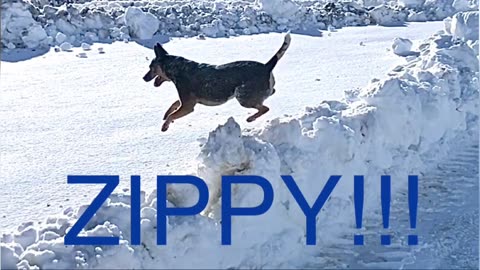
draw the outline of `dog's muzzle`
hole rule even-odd
[[[154,86],[157,87],[159,87],[164,81],[168,81],[166,80],[160,76],[157,76],[154,82]]]
[[[154,77],[151,73],[152,72],[148,72],[143,78],[144,81],[147,82],[151,81]]]

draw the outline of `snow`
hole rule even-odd
[[[24,44],[25,44],[27,48],[35,48],[39,46],[42,41],[47,39],[47,35],[44,29],[39,25],[34,25],[30,27],[29,26],[28,32],[26,35],[22,36],[22,40]]]
[[[11,63],[2,61],[1,104],[1,122],[8,131],[0,144],[2,153],[10,153],[2,156],[2,172],[0,180],[5,191],[15,190],[14,194],[29,194],[15,196],[6,202],[0,200],[0,208],[5,210],[0,228],[11,229],[27,219],[41,222],[46,214],[55,214],[60,207],[72,207],[91,202],[92,197],[83,195],[97,193],[97,188],[66,184],[66,174],[118,174],[126,177],[131,174],[147,175],[143,188],[150,189],[154,186],[153,176],[157,174],[187,172],[194,166],[192,158],[198,154],[197,138],[206,136],[206,132],[233,116],[237,119],[246,119],[252,111],[246,110],[233,101],[218,107],[197,106],[191,118],[179,119],[171,127],[172,132],[160,133],[161,117],[178,95],[170,82],[157,89],[140,79],[147,70],[153,51],[136,43],[116,42],[112,44],[93,44],[90,51],[85,51],[87,58],[74,57],[83,49],[75,48],[70,52],[50,52],[30,60]],[[285,115],[297,115],[306,106],[313,106],[325,99],[342,99],[343,91],[363,87],[373,78],[381,78],[393,67],[406,61],[388,51],[394,38],[400,36],[411,39],[417,45],[421,39],[442,28],[442,22],[413,23],[401,28],[367,27],[341,29],[330,36],[318,37],[292,34],[292,45],[274,71],[278,87],[276,93],[265,103],[272,111],[251,124],[242,123],[242,127],[262,126],[266,120]],[[173,39],[164,45],[169,52],[201,62],[218,64],[245,59],[267,61],[283,41],[283,35],[274,33],[221,39]],[[1,56],[14,58],[21,54],[13,53]],[[31,74],[28,80],[24,80],[24,73]],[[34,187],[51,193],[39,193]],[[30,159],[36,160],[36,165],[32,167]],[[44,168],[57,168],[47,173]],[[129,187],[124,179],[122,188]],[[26,212],[18,212],[17,207],[23,208]],[[32,205],[31,201],[45,202]],[[367,67],[364,59],[369,59]]]
[[[83,52],[78,53],[76,56],[82,58],[87,58],[87,54]]]
[[[455,14],[451,20],[450,29],[446,30],[450,32],[457,38],[462,38],[468,40],[478,40],[479,36],[479,30],[478,32],[479,24],[479,11],[472,12],[464,12]]]
[[[60,44],[60,49],[63,51],[72,51],[70,50],[74,47],[68,42],[62,42],[64,43]]]
[[[4,44],[13,44],[9,47],[21,45],[28,48],[34,48],[41,45],[45,45],[47,36],[45,31],[39,23],[33,19],[31,12],[27,8],[27,6],[13,1],[8,3],[2,2],[1,30],[2,42]],[[8,6],[8,8],[4,7]]]
[[[411,49],[413,44],[409,39],[399,38],[395,38],[393,44],[392,43],[392,48],[394,53],[400,56],[407,56],[412,54],[412,53]]]
[[[182,130],[182,119],[172,125],[170,135],[159,133],[157,102],[149,102],[142,98],[151,87],[129,87],[129,81],[139,80],[130,86],[141,84],[141,65],[145,71],[148,64],[142,58],[139,45],[112,43],[107,55],[90,55],[93,61],[102,61],[115,70],[99,68],[86,76],[95,74],[105,81],[79,80],[77,71],[70,77],[61,70],[50,74],[71,81],[65,89],[60,84],[44,93],[41,88],[31,97],[31,88],[12,78],[5,82],[6,104],[16,96],[23,96],[22,109],[36,103],[43,104],[34,111],[22,110],[23,126],[8,122],[16,112],[14,105],[5,106],[2,117],[8,128],[7,144],[10,150],[5,162],[23,162],[15,147],[30,160],[37,155],[46,159],[39,169],[40,177],[69,173],[95,171],[102,167],[111,173],[125,175],[142,174],[144,182],[154,179],[154,175],[167,172],[159,153],[169,153],[179,163],[186,163],[187,167],[175,166],[175,174],[195,174],[207,181],[211,195],[206,215],[184,218],[170,217],[168,228],[168,241],[173,244],[162,247],[156,246],[156,192],[152,191],[142,197],[142,246],[130,246],[129,193],[112,195],[90,222],[84,235],[116,235],[122,239],[119,246],[64,246],[62,239],[66,231],[84,210],[86,206],[71,208],[41,224],[25,223],[12,233],[1,236],[2,266],[53,268],[186,268],[194,266],[200,268],[291,268],[315,265],[319,268],[343,267],[343,259],[321,255],[342,242],[348,233],[350,247],[354,224],[351,179],[354,174],[366,174],[365,210],[379,206],[378,177],[385,173],[393,175],[392,189],[395,196],[405,191],[407,174],[425,172],[430,156],[446,156],[446,148],[460,136],[469,137],[478,133],[478,52],[471,48],[473,43],[463,41],[445,33],[436,34],[420,45],[418,56],[413,56],[389,72],[388,76],[372,81],[365,87],[354,89],[355,84],[339,71],[352,72],[356,67],[347,61],[369,61],[369,69],[388,62],[379,58],[379,52],[393,39],[381,34],[383,27],[365,29],[344,29],[322,39],[292,34],[292,46],[276,69],[278,98],[284,101],[276,105],[272,96],[272,115],[295,112],[309,100],[309,105],[303,114],[264,119],[245,128],[245,113],[236,113],[215,129],[203,141],[194,172],[190,166],[192,155],[180,155],[181,148],[195,148],[187,144],[172,145],[174,138],[178,142],[197,130],[210,130],[220,118],[207,117],[206,108],[196,111],[197,122]],[[268,179],[275,190],[275,198],[271,209],[262,216],[233,218],[233,247],[222,247],[219,242],[219,200],[220,176],[233,174],[260,175]],[[205,61],[213,63],[228,59],[246,57],[267,59],[273,43],[281,36],[273,33],[270,39],[259,40],[262,36],[200,41],[196,39],[173,40],[166,44],[167,51],[198,59],[199,47],[210,48],[211,56],[202,56]],[[317,220],[317,242],[320,247],[305,247],[305,217],[280,179],[283,174],[292,175],[308,201],[315,200],[330,174],[343,174],[342,178]],[[249,186],[238,186],[232,194],[233,205],[250,206],[259,204],[260,189]],[[310,75],[334,81],[327,85],[340,90],[343,80],[348,89],[343,100],[320,101],[329,87],[313,84]],[[195,197],[195,192],[187,188],[174,186],[169,190],[173,195],[169,203],[177,206],[188,205]],[[35,151],[15,142],[17,136],[39,128],[38,137],[25,138],[30,146],[43,140],[57,143],[44,145],[48,152]],[[59,61],[62,57],[82,70],[90,67],[85,59],[74,60],[63,54],[48,54],[49,61]],[[348,43],[362,31],[373,32],[361,47],[358,40]],[[122,62],[106,62],[109,54],[126,61],[125,55],[133,57],[127,66]],[[171,86],[159,90],[162,102],[169,103]],[[337,66],[327,55],[348,53],[353,55],[337,56],[344,61]],[[227,58],[218,48],[228,48],[229,42],[237,46]],[[61,166],[48,153],[61,152],[61,158],[68,161]],[[223,115],[232,115],[232,106],[226,106],[214,110]],[[146,170],[137,170],[143,161],[145,154],[151,166]],[[75,100],[74,104],[62,103],[55,91],[59,91],[66,100]],[[34,77],[28,83],[34,87],[46,82]],[[37,58],[29,61],[32,68],[45,62]],[[374,56],[366,57],[367,52],[360,49],[371,46]],[[52,106],[63,111],[62,115],[51,115]],[[366,211],[366,221],[377,216],[373,211]],[[458,30],[457,36],[470,37],[467,30]],[[121,100],[126,100],[132,105],[125,112]],[[63,189],[61,194],[72,194],[72,189]],[[343,48],[352,44],[359,47],[355,50]],[[102,151],[85,153],[85,149],[100,149]],[[58,129],[71,129],[71,133],[60,133]],[[120,81],[114,74],[125,74]],[[90,104],[87,111],[79,104]],[[296,72],[291,66],[303,66]],[[72,89],[80,81],[86,84]],[[409,263],[400,260],[400,268]],[[8,68],[25,68],[11,64]],[[41,123],[39,119],[57,124]],[[52,168],[48,173],[41,168]],[[297,89],[300,84],[307,89]],[[380,37],[389,40],[382,43]]]
[[[425,203],[420,211],[425,213],[422,220],[431,220],[436,222],[423,222],[421,230],[433,236],[426,247],[420,249],[416,252],[417,260],[409,269],[442,268],[448,269],[461,268],[476,268],[479,263],[479,246],[474,244],[479,238],[478,234],[479,218],[479,193],[471,191],[478,189],[479,163],[478,150],[478,133],[474,139],[460,139],[453,144],[445,160],[438,162],[435,156],[431,158],[432,163],[436,164],[436,169],[429,172],[419,188],[430,192],[424,192],[424,196],[428,199],[429,203]],[[442,189],[438,179],[448,179],[448,188]],[[453,241],[449,238],[450,234],[455,236]],[[441,214],[433,209],[442,209]],[[461,211],[459,211],[458,205],[461,205]],[[461,243],[472,243],[470,244],[459,244]]]
[[[134,7],[128,7],[125,12],[125,25],[129,27],[132,36],[136,38],[143,39],[151,39],[159,27],[159,21],[155,16],[150,13],[143,12],[140,8]]]
[[[67,40],[67,36],[61,32],[57,32],[55,39],[58,44],[61,44]]]
[[[404,12],[400,10],[394,10],[385,5],[382,5],[375,7],[370,13],[374,23],[385,26],[396,26],[403,25],[405,22],[407,18],[407,14]]]
[[[425,2],[425,0],[399,0],[398,3],[401,6],[414,8],[421,7]]]
[[[473,1],[465,0],[454,0],[452,4],[452,6],[455,10],[460,11],[466,11],[471,10],[471,8]]]
[[[403,25],[408,21],[424,21],[441,20],[459,11],[478,10],[478,1],[452,0],[346,1],[326,2],[289,0],[223,1],[138,1],[130,3],[119,1],[77,1],[73,4],[63,0],[42,1],[11,0],[2,3],[2,17],[1,42],[3,48],[40,48],[58,45],[67,41],[78,47],[83,42],[112,41],[127,41],[131,39],[147,40],[156,35],[165,35],[177,37],[193,37],[203,33],[209,37],[226,37],[241,34],[255,34],[289,30],[293,31],[313,33],[333,27],[337,29],[347,26],[363,26],[373,24],[392,26]],[[68,40],[53,42],[58,32],[65,34]]]
[[[91,49],[91,45],[87,43],[82,43],[81,46],[83,50],[87,51]]]
[[[260,9],[264,11],[268,14],[272,16],[273,19],[277,20],[285,18],[288,22],[288,18],[294,17],[299,10],[299,5],[291,0],[257,0],[257,4],[259,5]]]

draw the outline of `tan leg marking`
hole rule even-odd
[[[164,115],[163,120],[166,120],[168,116],[169,115],[180,106],[180,100],[178,100],[174,102],[169,108]]]
[[[181,117],[185,116],[194,111],[194,107],[196,103],[193,101],[188,101],[190,102],[182,103],[179,108],[167,116],[167,118],[162,126],[162,131],[164,131],[168,130],[170,123],[177,119],[181,118]]]
[[[251,116],[247,118],[247,122],[252,122],[257,119],[257,118],[261,116],[269,111],[269,108],[263,105],[258,105],[258,106],[254,108],[258,109],[258,112]]]

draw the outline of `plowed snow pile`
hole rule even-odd
[[[343,236],[353,233],[354,224],[353,189],[353,175],[365,174],[365,209],[379,209],[379,175],[392,174],[392,193],[398,193],[406,188],[407,174],[421,174],[426,166],[423,162],[426,156],[442,156],[456,137],[478,132],[479,65],[478,58],[478,40],[464,40],[472,35],[458,33],[466,27],[455,24],[455,34],[465,38],[461,41],[446,33],[439,33],[426,40],[420,47],[419,55],[410,57],[407,64],[395,68],[385,80],[374,81],[363,89],[347,92],[343,101],[325,101],[313,108],[308,108],[302,117],[276,119],[260,130],[242,131],[238,123],[233,119],[211,132],[198,157],[199,163],[196,174],[208,183],[211,196],[206,216],[184,217],[171,217],[168,222],[168,246],[156,246],[156,201],[154,191],[142,201],[142,245],[130,246],[130,200],[127,194],[114,195],[96,214],[84,231],[84,235],[121,236],[120,246],[64,246],[62,237],[86,208],[68,209],[60,216],[48,218],[45,224],[24,223],[13,233],[1,237],[2,268],[27,268],[37,266],[41,268],[189,268],[193,267],[204,268],[245,268],[302,267],[318,259],[321,250],[337,244]],[[252,217],[234,217],[232,223],[232,247],[220,246],[219,192],[221,176],[229,174],[260,175],[270,180],[276,194],[272,207],[265,215]],[[279,177],[285,174],[292,175],[311,206],[330,175],[341,174],[342,178],[317,217],[317,246],[309,247],[305,245],[305,216]],[[259,187],[240,185],[232,191],[233,206],[256,206],[263,196]],[[178,206],[191,205],[197,195],[189,188],[173,186],[171,204]],[[373,211],[365,211],[365,215],[373,215]],[[451,23],[461,23],[466,20],[456,20]]]
[[[382,1],[378,0],[364,1],[298,1],[294,0],[218,1],[143,1],[31,0],[8,0],[1,3],[1,47],[6,51],[18,48],[39,48],[60,46],[65,43],[81,47],[81,43],[122,41],[151,39],[156,34],[180,37],[202,35],[213,37],[223,37],[291,30],[303,32],[313,31],[318,34],[318,30],[330,30],[347,26],[364,26],[372,24],[385,25],[403,25],[407,22],[441,20],[461,11],[478,10],[478,0],[398,0]]]

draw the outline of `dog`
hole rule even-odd
[[[266,99],[275,93],[274,86],[275,82],[272,70],[288,49],[291,40],[290,33],[286,33],[281,47],[273,57],[265,64],[254,61],[238,61],[220,65],[213,65],[195,62],[179,56],[170,55],[158,42],[154,47],[155,57],[151,62],[148,71],[142,79],[147,82],[154,80],[154,87],[160,87],[164,81],[170,81],[174,83],[178,92],[179,100],[175,101],[166,112],[163,119],[162,132],[167,131],[172,122],[193,112],[197,103],[208,106],[215,106],[220,105],[235,97],[242,107],[258,109],[256,113],[248,117],[246,121],[251,122],[269,111],[268,107],[262,104]]]

